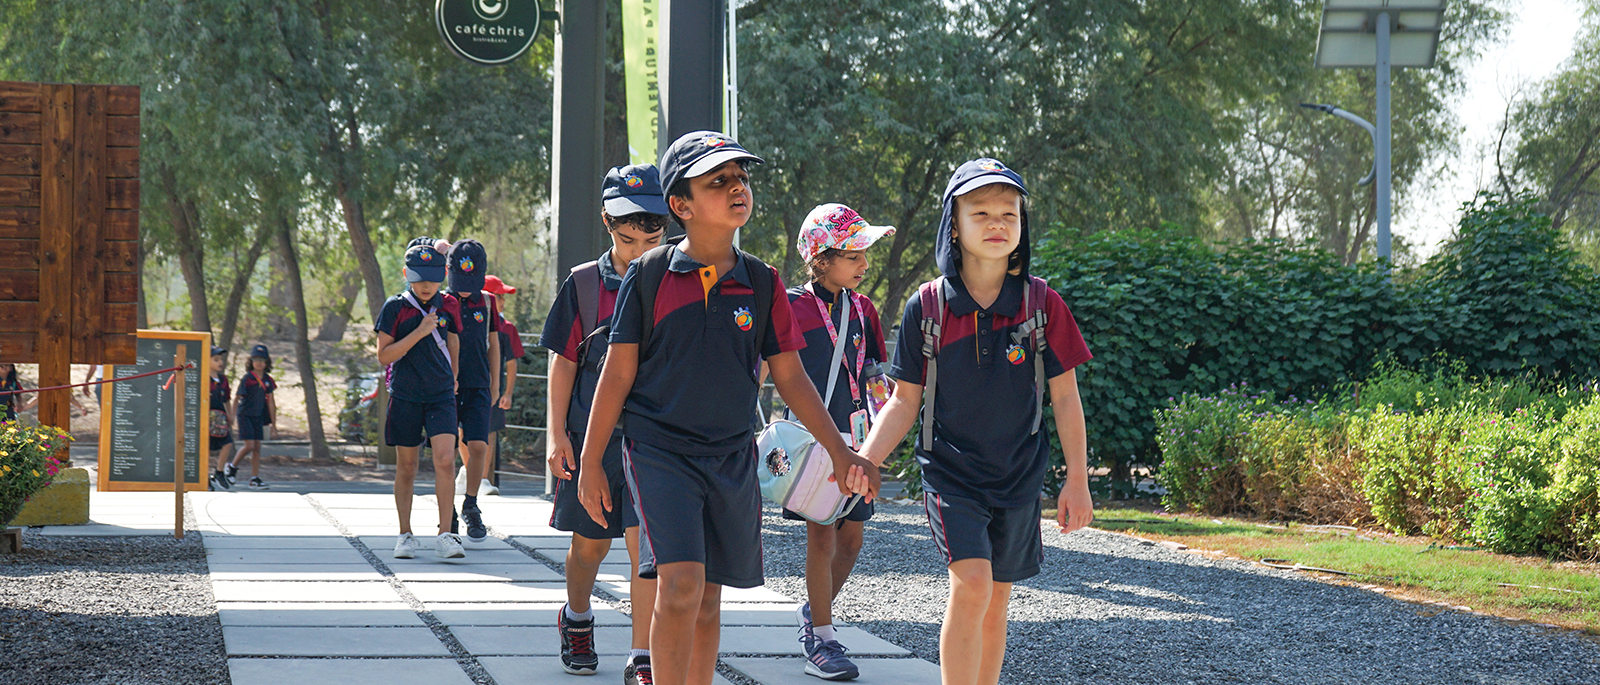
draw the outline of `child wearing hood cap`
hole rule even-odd
[[[1061,295],[1028,273],[1030,240],[1025,200],[1027,193],[1020,176],[994,159],[971,160],[956,169],[945,191],[935,255],[943,276],[922,286],[907,302],[889,375],[898,383],[861,452],[879,465],[906,434],[928,401],[915,454],[922,467],[925,506],[936,544],[947,561],[951,589],[940,638],[940,668],[944,684],[997,683],[1005,652],[1008,605],[1012,583],[1037,575],[1042,558],[1041,492],[1051,444],[1042,421],[1043,389],[1047,384],[1068,471],[1058,502],[1058,523],[1066,533],[1078,530],[1092,521],[1092,504],[1087,485],[1085,428],[1074,368],[1092,358]]]

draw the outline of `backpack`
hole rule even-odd
[[[573,267],[569,273],[573,280],[578,302],[579,319],[584,335],[575,353],[579,360],[581,366],[597,374],[603,365],[606,354],[604,350],[595,360],[589,360],[589,351],[595,344],[596,337],[603,342],[609,337],[610,324],[597,325],[600,290],[602,285],[598,261],[594,260]]]
[[[937,358],[942,345],[941,334],[943,329],[946,304],[944,295],[945,277],[941,276],[933,281],[922,284],[918,290],[922,317],[920,322],[926,371],[923,397],[922,426],[922,446],[931,451],[933,444],[934,411],[937,385]],[[1046,384],[1043,355],[1047,348],[1047,342],[1043,333],[1049,317],[1044,310],[1048,287],[1043,279],[1030,276],[1028,285],[1024,292],[1023,309],[1030,314],[1012,334],[1012,343],[1022,345],[1025,338],[1034,361],[1036,392],[1036,409],[1031,434],[1037,434],[1042,423],[1043,395]]]
[[[653,331],[655,303],[661,281],[666,275],[672,254],[682,240],[682,236],[667,239],[666,243],[646,252],[631,269],[637,269],[636,282],[642,304],[641,327],[639,346],[642,361],[644,352],[648,347]],[[764,349],[774,293],[774,275],[769,267],[759,259],[735,247],[738,258],[743,262],[750,277],[757,306],[752,308],[753,326],[757,333],[757,353]],[[757,369],[750,369],[751,382],[758,382]]]

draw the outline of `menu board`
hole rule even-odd
[[[122,490],[166,490],[173,487],[175,463],[176,406],[174,394],[177,386],[171,372],[136,378],[131,377],[173,367],[178,346],[186,347],[186,358],[195,365],[186,371],[183,404],[185,443],[184,474],[185,490],[206,490],[208,482],[208,412],[201,412],[202,403],[210,399],[207,391],[210,333],[140,330],[137,334],[137,364],[105,367],[105,379],[132,379],[107,384],[102,393],[102,416],[99,446],[99,489],[103,491]]]

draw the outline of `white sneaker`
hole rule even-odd
[[[480,486],[479,495],[496,495],[500,494],[499,488],[491,483],[488,479],[481,479]]]
[[[455,482],[455,495],[458,497],[466,493],[467,481],[466,467],[462,466],[457,471]]]
[[[401,559],[411,559],[415,557],[418,548],[418,544],[413,534],[408,532],[400,535],[397,539],[393,554],[394,558]]]
[[[436,542],[435,549],[436,556],[443,559],[452,558],[461,558],[465,556],[463,546],[459,536],[453,533],[441,533],[438,537]]]

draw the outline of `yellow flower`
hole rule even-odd
[[[34,477],[38,477],[40,475],[38,471],[33,469],[32,474]]]
[[[0,469],[3,469],[4,472],[9,472],[11,471],[11,467],[7,466],[0,466]]]

